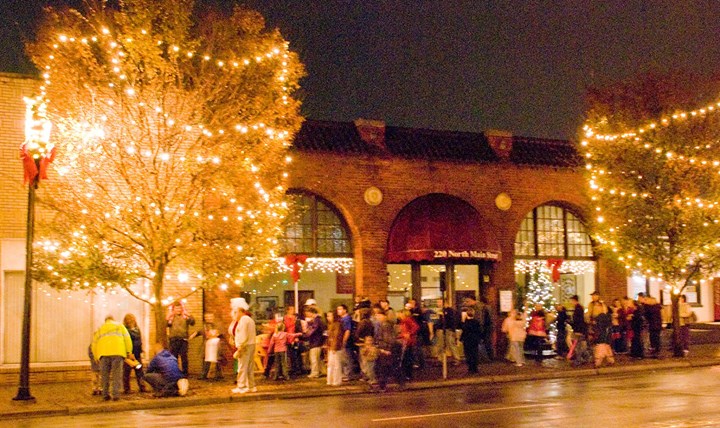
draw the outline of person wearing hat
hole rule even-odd
[[[309,356],[311,368],[311,373],[307,376],[310,378],[317,378],[321,376],[322,366],[321,352],[325,339],[323,334],[325,330],[315,307],[306,305],[304,310],[307,327],[304,333],[304,337],[306,338],[309,350]]]
[[[236,310],[239,317],[235,331],[234,339],[236,350],[233,356],[238,360],[238,366],[237,387],[232,390],[232,393],[239,393],[256,392],[257,390],[255,383],[253,368],[256,343],[256,328],[254,320],[249,316],[249,305],[241,297],[242,301],[238,301]]]
[[[316,300],[313,298],[311,298],[306,300],[301,309],[302,316],[303,315],[304,315],[306,309],[310,307],[315,309],[316,310],[318,314],[322,314],[322,312],[319,307]]]

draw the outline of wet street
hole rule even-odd
[[[594,376],[574,379],[548,380],[389,393],[233,403],[196,407],[166,409],[1,421],[0,426],[17,427],[170,427],[193,426],[242,427],[385,427],[396,426],[461,427],[616,427],[720,427],[720,367],[707,368],[670,370],[613,376]]]

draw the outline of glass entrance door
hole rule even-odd
[[[435,307],[442,296],[440,285],[441,274],[446,273],[446,285],[448,293],[446,296],[456,308],[460,309],[466,296],[477,298],[482,295],[480,284],[481,267],[477,264],[458,264],[450,263],[425,265],[417,264],[394,264],[388,265],[388,298],[394,308],[403,307],[407,300],[414,298],[421,302],[429,307]]]
[[[467,297],[471,297],[476,299],[481,295],[480,284],[480,270],[478,265],[454,265],[454,275],[452,301],[453,306],[460,312],[464,302]]]

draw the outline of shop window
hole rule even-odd
[[[569,259],[592,259],[594,255],[591,241],[584,224],[574,214],[562,207],[551,205],[544,205],[535,208],[526,216],[522,223],[515,242],[515,256],[519,258],[542,259],[554,258]]]
[[[571,296],[576,294],[581,296],[581,303],[585,304],[589,297],[589,293],[595,290],[595,278],[596,264],[591,240],[586,227],[580,219],[570,211],[560,206],[552,205],[543,205],[535,208],[526,215],[516,236],[515,247],[515,268],[517,291],[516,305],[526,309],[536,303],[540,303],[550,311],[556,303],[568,304]]]
[[[351,257],[352,253],[351,244],[346,225],[339,214],[328,204],[316,195],[302,193],[288,194],[293,201],[293,209],[288,217],[284,231],[280,239],[283,253],[297,253],[320,257]]]
[[[303,254],[309,256],[302,265],[298,296],[300,307],[308,299],[313,298],[323,311],[333,308],[340,304],[352,305],[354,292],[355,278],[352,256],[352,246],[347,224],[339,213],[330,203],[311,193],[296,191],[287,194],[292,204],[280,239],[281,255],[292,254]],[[263,277],[246,280],[244,289],[248,294],[248,299],[259,320],[266,320],[283,313],[286,307],[293,307],[295,303],[294,285],[287,270],[280,268]]]
[[[388,286],[388,293],[387,298],[392,308],[403,308],[406,301],[412,298],[412,266],[409,264],[387,264]]]

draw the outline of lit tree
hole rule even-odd
[[[530,272],[525,294],[526,308],[527,313],[533,311],[536,304],[540,304],[546,312],[554,312],[557,303],[553,293],[554,287],[547,269],[539,268]]]
[[[689,96],[677,76],[670,78],[649,75],[608,89],[592,91],[582,145],[587,149],[587,176],[595,212],[592,228],[601,247],[617,257],[628,269],[641,271],[644,275],[661,279],[671,288],[674,355],[683,355],[678,340],[678,299],[687,286],[700,281],[702,277],[716,270],[720,243],[720,117],[716,112],[720,109],[720,103],[705,104],[692,110],[697,101]],[[694,81],[690,84],[696,97],[703,89]]]
[[[228,16],[215,13],[193,16],[193,0],[122,0],[117,8],[98,0],[82,12],[71,9],[48,9],[36,39],[26,47],[44,80],[39,98],[47,101],[47,113],[54,126],[52,138],[58,148],[53,175],[41,191],[39,203],[47,210],[46,221],[40,224],[34,276],[54,287],[68,289],[120,287],[154,307],[157,340],[166,340],[164,306],[197,290],[195,286],[226,286],[260,274],[275,263],[277,238],[288,208],[284,200],[288,148],[301,123],[298,100],[292,98],[304,69],[279,32],[265,30],[263,18],[255,12],[238,7]],[[164,292],[167,280],[188,285],[183,295],[169,296]],[[150,288],[137,287],[143,278]]]

